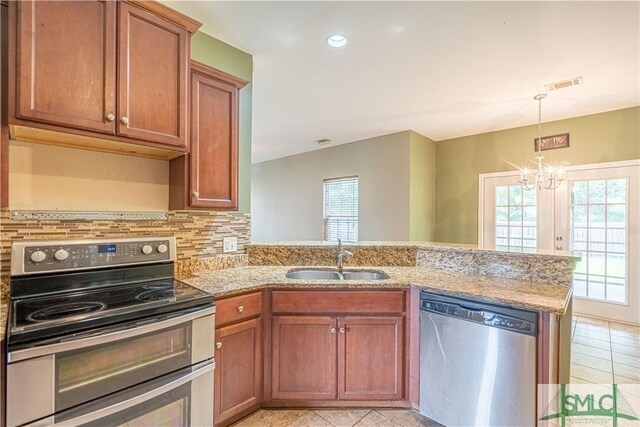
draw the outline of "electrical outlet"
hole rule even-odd
[[[237,237],[224,237],[223,240],[223,253],[236,252],[237,250]]]

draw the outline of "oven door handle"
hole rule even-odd
[[[48,417],[25,427],[32,427],[50,425],[62,427],[71,426],[77,426],[96,421],[122,411],[150,400],[179,387],[201,376],[213,371],[215,367],[215,363],[211,360],[204,363],[200,367],[196,368],[191,372],[183,376],[160,385],[153,389],[139,394],[129,399],[124,400],[94,411],[69,419],[56,422],[54,417]]]
[[[213,306],[187,314],[155,322],[151,322],[146,324],[129,329],[120,330],[112,332],[69,341],[40,346],[8,352],[7,357],[8,364],[32,358],[37,357],[90,347],[150,333],[183,323],[189,322],[198,318],[215,314],[215,307]]]

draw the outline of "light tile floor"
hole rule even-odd
[[[288,409],[260,410],[238,422],[232,427],[440,427],[440,425],[420,415],[415,411],[404,409],[365,409],[326,409],[300,410]]]
[[[624,384],[640,384],[640,327],[625,324],[578,316],[574,316],[572,334],[571,373],[571,383]]]
[[[618,384],[640,384],[640,327],[588,318],[574,315],[572,331],[571,383]],[[428,427],[440,425],[411,410],[395,409],[374,409],[364,408],[362,409],[260,410],[235,424],[234,427]]]

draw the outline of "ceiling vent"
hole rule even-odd
[[[324,138],[323,139],[319,139],[315,141],[314,141],[317,145],[321,146],[329,144],[331,141],[330,139]]]
[[[578,85],[583,84],[583,80],[582,77],[577,77],[572,79],[545,85],[547,86],[545,86],[547,90],[548,91],[552,91]]]

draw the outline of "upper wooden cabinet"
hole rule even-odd
[[[52,2],[42,1],[23,1],[15,3],[18,8],[17,35],[17,80],[16,115],[21,118],[47,123],[114,134],[116,72],[116,3],[107,1]],[[110,114],[113,118],[107,119]]]
[[[173,160],[171,166],[171,178],[170,209],[198,208],[229,210],[238,209],[238,107],[239,89],[246,85],[246,81],[192,61],[191,65],[190,118],[191,125],[189,157]]]
[[[121,2],[119,17],[118,82],[119,86],[118,97],[118,134],[128,137],[179,146],[186,146],[187,107],[187,81],[189,50],[189,38],[186,30],[173,23],[139,7]]]
[[[169,158],[175,157],[188,150],[187,132],[189,37],[199,26],[196,22],[158,3],[150,1],[57,1],[25,0],[11,3],[12,10],[10,52],[12,65],[10,87],[15,87],[15,95],[10,97],[10,123],[14,138],[80,146],[102,150],[134,153]],[[178,153],[156,155],[153,149],[178,151]],[[66,133],[75,135],[68,138],[62,137]],[[147,146],[146,151],[135,146]]]

